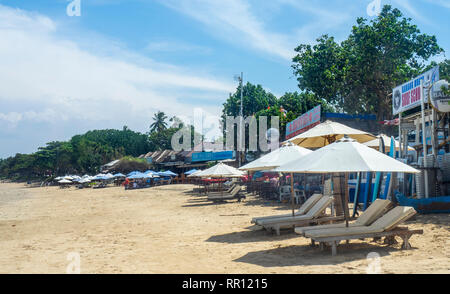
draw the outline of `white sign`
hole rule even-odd
[[[431,96],[431,102],[434,108],[435,108],[440,112],[450,112],[450,96],[444,94],[443,90],[442,92],[442,87],[443,87],[447,89],[449,88],[449,84],[448,82],[444,80],[440,80],[434,84],[431,91],[432,91]]]
[[[425,87],[439,80],[439,65],[430,70],[420,75],[414,79],[397,87],[393,89],[393,114],[395,115],[401,112],[411,109],[415,107],[420,106],[422,97],[422,93],[420,93],[420,83],[422,79]],[[427,91],[424,91],[424,101],[428,103],[428,95]]]

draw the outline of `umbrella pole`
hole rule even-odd
[[[291,199],[292,211],[292,215],[293,217],[295,215],[294,208],[295,210],[294,205],[294,199],[295,195],[294,188],[294,184],[293,173],[290,174],[291,178]]]

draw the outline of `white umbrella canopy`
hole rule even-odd
[[[258,159],[251,162],[239,168],[239,170],[254,171],[260,171],[273,169],[277,167],[301,158],[306,155],[312,152],[311,150],[289,143],[263,156]]]
[[[208,169],[202,171],[198,173],[196,173],[192,174],[198,177],[213,177],[211,178],[217,177],[240,177],[244,175],[245,173],[235,168],[230,166],[223,163],[218,163],[218,164]]]
[[[196,175],[200,173],[203,172],[203,170],[199,170],[187,176],[188,177],[199,177]]]
[[[69,180],[65,179],[58,181],[58,183],[63,184],[68,184],[73,183]]]
[[[376,137],[369,133],[360,130],[354,129],[342,124],[336,122],[330,121],[326,121],[309,130],[290,139],[288,141],[293,143],[299,146],[307,148],[317,148],[325,146],[334,142],[337,140],[342,138],[346,135],[352,138],[361,143],[363,143],[375,139]]]
[[[384,134],[379,134],[376,139],[363,143],[365,145],[369,147],[379,149],[379,146],[380,140],[383,140],[384,144],[386,148],[386,153],[388,153],[391,146],[391,138]],[[398,150],[400,149],[400,145],[399,141],[395,140],[395,149]],[[408,145],[408,150],[411,151],[415,151],[415,149],[409,146]],[[402,148],[404,147],[402,144]]]
[[[359,172],[391,172],[418,173],[419,171],[388,156],[382,153],[348,138],[344,138],[334,143],[317,150],[295,161],[290,162],[275,169],[275,171],[288,173],[336,173]]]

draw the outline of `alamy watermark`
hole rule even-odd
[[[171,146],[174,151],[203,151],[194,149],[196,148],[201,149],[202,137],[210,138],[217,134],[219,130],[222,131],[225,142],[222,149],[229,151],[233,150],[238,151],[248,151],[252,152],[259,151],[265,152],[277,149],[279,146],[279,116],[266,117],[261,115],[257,121],[256,116],[242,117],[226,116],[224,122],[220,117],[210,115],[204,116],[202,110],[198,108],[194,110],[194,119],[193,123],[187,117],[180,116],[180,122],[190,121],[192,123],[185,125],[171,137]],[[195,131],[193,134],[190,126],[194,126]],[[267,128],[270,121],[270,129]],[[248,130],[248,136],[245,135]]]
[[[368,265],[366,269],[366,273],[369,274],[381,274],[381,261],[380,254],[379,254],[375,252],[370,252],[367,256]]]
[[[66,259],[69,263],[66,268],[66,273],[69,274],[80,274],[81,272],[81,261],[80,254],[77,252],[70,252],[69,254],[68,252]]]
[[[373,1],[369,3],[366,9],[367,14],[371,17],[376,16],[378,16],[381,12],[381,0],[373,0]]]
[[[66,10],[66,14],[71,17],[74,16],[81,16],[81,0],[73,0],[67,5]]]

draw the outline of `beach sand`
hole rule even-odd
[[[450,218],[448,214],[418,216],[407,223],[411,229],[424,229],[424,235],[415,235],[410,239],[413,250],[400,250],[401,243],[392,246],[356,241],[338,246],[338,256],[332,257],[329,249],[322,252],[318,247],[311,247],[309,240],[298,236],[291,231],[285,231],[279,236],[260,230],[250,231],[252,217],[285,213],[289,213],[289,205],[270,203],[251,196],[241,203],[212,204],[204,201],[204,198],[189,193],[193,185],[172,185],[140,190],[127,191],[119,187],[100,189],[60,189],[56,187],[28,188],[21,184],[2,183],[0,189],[0,273],[65,273],[71,261],[68,257],[71,252],[79,253],[81,273],[334,273],[365,273],[369,266],[368,253],[375,252],[380,255],[379,263],[381,273],[450,273]]]

